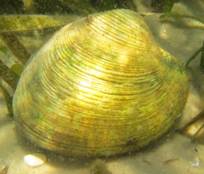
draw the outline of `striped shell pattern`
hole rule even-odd
[[[78,156],[82,157],[91,156],[108,156],[127,153],[137,150],[145,146],[165,133],[182,113],[185,103],[188,91],[188,80],[185,70],[177,59],[160,47],[154,40],[150,30],[141,16],[131,10],[118,9],[109,11],[93,14],[73,22],[65,26],[56,33],[31,59],[21,76],[13,100],[13,107],[15,119],[20,132],[31,141],[43,148],[59,153],[70,156]]]

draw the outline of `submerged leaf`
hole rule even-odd
[[[6,81],[12,88],[13,89],[15,90],[17,83],[19,77],[13,72],[5,65],[4,64],[0,59],[0,77],[2,77],[2,79]]]
[[[16,74],[20,76],[21,73],[23,69],[23,66],[21,64],[17,63],[13,65],[12,66],[10,69],[12,71],[16,73]]]
[[[200,29],[204,30],[204,23],[199,19],[193,16],[179,15],[171,13],[166,13],[168,14],[164,14],[160,16],[160,21],[162,22],[166,22],[171,23],[179,27],[184,27],[196,29]]]
[[[0,52],[4,52],[2,53],[7,54],[8,50],[6,47],[0,47]]]
[[[7,90],[4,86],[2,82],[2,79],[0,79],[0,88],[6,102],[8,111],[10,116],[13,116],[12,105],[12,96],[10,96],[9,92]],[[1,170],[0,169],[0,174],[1,174]]]
[[[53,29],[51,28],[55,29],[60,27],[78,18],[78,16],[71,15],[63,16],[58,16],[38,15],[0,15],[0,33],[8,33],[12,32],[16,33],[29,32],[34,30],[38,30]]]
[[[12,33],[3,33],[2,35],[1,33],[1,38],[10,50],[16,57],[18,60],[24,64],[25,64],[30,56],[30,54],[22,43],[21,43],[16,35]]]
[[[201,48],[201,53],[200,66],[201,69],[204,73],[204,42],[203,40],[202,50]]]
[[[204,111],[201,112],[194,118],[182,128],[181,128],[180,132],[185,135],[191,138],[191,139],[200,143],[204,143]]]

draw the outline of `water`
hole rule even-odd
[[[191,0],[184,1],[174,4],[172,9],[173,14],[180,14],[180,18],[172,16],[166,19],[168,22],[161,22],[160,18],[161,12],[161,8],[155,10],[150,7],[150,1],[131,1],[128,3],[122,3],[119,1],[108,1],[111,3],[103,3],[106,1],[85,1],[79,3],[75,1],[52,1],[53,5],[47,5],[45,1],[39,5],[40,1],[36,0],[20,1],[8,1],[2,0],[0,8],[1,18],[8,14],[18,15],[27,14],[45,14],[47,18],[46,23],[49,29],[42,29],[45,25],[45,21],[39,25],[31,25],[35,22],[28,23],[34,19],[30,17],[23,22],[15,20],[19,25],[19,31],[13,31],[18,29],[16,26],[10,29],[22,44],[20,48],[27,50],[27,53],[18,55],[18,51],[12,50],[1,38],[0,45],[0,60],[10,68],[15,64],[14,71],[20,74],[22,68],[21,64],[22,58],[35,53],[53,34],[57,30],[64,24],[93,12],[98,11],[122,7],[131,9],[143,14],[145,20],[149,26],[156,40],[167,50],[185,63],[192,54],[201,47],[203,41],[204,31],[203,22],[204,1],[200,0],[195,1]],[[32,174],[36,173],[41,174],[53,174],[57,173],[66,174],[94,174],[98,173],[103,174],[159,174],[179,174],[184,173],[203,174],[204,168],[204,145],[193,142],[191,139],[176,132],[172,132],[166,136],[155,145],[139,152],[118,157],[101,159],[79,159],[66,157],[42,150],[23,139],[18,136],[13,119],[9,116],[9,112],[6,106],[6,101],[1,90],[0,101],[0,174],[6,173],[11,174]],[[190,64],[192,71],[192,82],[188,99],[183,116],[177,125],[178,129],[184,125],[203,109],[204,84],[202,84],[204,78],[202,73],[199,69],[199,60],[198,58]],[[21,25],[25,23],[30,27],[29,30]],[[0,34],[5,25],[0,24]],[[13,93],[12,88],[7,86],[11,95]],[[186,18],[187,15],[196,17],[194,18]],[[153,10],[159,12],[154,14]],[[46,2],[50,4],[49,0]]]

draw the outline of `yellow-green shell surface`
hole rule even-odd
[[[120,154],[136,150],[146,145],[167,131],[182,112],[186,99],[188,87],[188,83],[187,76],[183,68],[174,57],[159,47],[154,40],[147,26],[141,17],[133,11],[120,9],[94,14],[76,21],[64,27],[54,35],[32,59],[24,71],[19,82],[14,96],[13,105],[14,113],[16,122],[22,133],[33,142],[44,148],[63,154],[71,156],[106,156]]]

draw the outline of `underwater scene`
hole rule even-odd
[[[204,174],[204,0],[40,0],[0,0],[0,174],[124,174]]]

